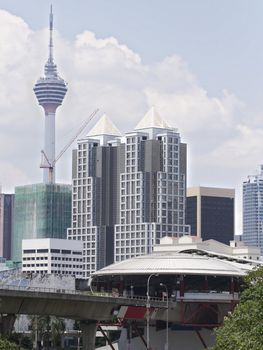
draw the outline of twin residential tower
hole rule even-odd
[[[155,108],[151,108],[134,129],[123,136],[106,115],[103,116],[85,138],[78,141],[78,148],[73,154],[72,225],[68,232],[68,239],[83,240],[83,277],[87,278],[93,272],[111,263],[152,252],[154,244],[159,243],[160,238],[167,235],[176,237],[190,233],[190,228],[185,223],[186,169],[186,144],[182,143],[178,131],[170,126],[160,117]]]

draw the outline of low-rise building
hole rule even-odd
[[[241,241],[230,241],[229,245],[219,242],[213,239],[205,240],[201,238],[194,236],[184,236],[179,238],[173,237],[165,237],[161,238],[159,245],[155,245],[154,252],[169,251],[181,252],[184,251],[196,251],[208,253],[211,257],[211,255],[225,256],[229,258],[254,260],[255,261],[263,259],[260,253],[260,248],[257,247],[247,246]]]
[[[71,241],[64,239],[29,239],[22,241],[22,271],[28,273],[54,274],[69,275],[74,275],[80,279],[82,276],[82,257],[83,245],[82,241]]]

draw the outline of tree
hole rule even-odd
[[[62,337],[65,331],[65,322],[62,318],[54,317],[52,320],[51,326],[51,330],[52,336],[53,344],[56,348],[61,347],[62,343]]]
[[[18,350],[18,348],[16,344],[9,341],[5,339],[1,338],[0,339],[0,350]]]
[[[263,266],[250,272],[244,279],[244,289],[241,295],[240,302],[236,307],[232,313],[225,317],[223,327],[216,329],[216,344],[211,350],[263,350]]]
[[[51,343],[57,348],[61,346],[62,335],[64,334],[65,328],[65,323],[63,319],[53,316],[46,315],[44,316],[32,316],[31,319],[30,326],[32,333],[31,332],[32,337],[37,344],[43,342],[44,346],[49,350]]]
[[[9,341],[14,343],[18,345],[18,348],[22,346],[23,349],[32,350],[33,345],[32,341],[28,335],[21,333],[19,333],[13,332],[8,338]]]

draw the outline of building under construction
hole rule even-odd
[[[12,244],[12,261],[21,261],[21,248],[23,239],[48,238],[66,238],[66,229],[70,226],[71,218],[71,186],[63,184],[45,184],[41,183],[24,186],[19,186],[15,188],[14,226]]]

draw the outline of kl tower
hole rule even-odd
[[[37,98],[39,104],[43,107],[45,114],[45,125],[44,148],[42,151],[42,161],[40,167],[43,168],[43,183],[54,183],[55,181],[55,131],[55,120],[56,110],[62,103],[67,91],[66,82],[58,76],[56,63],[54,63],[53,50],[53,20],[52,5],[51,7],[49,21],[49,29],[50,33],[49,42],[49,57],[47,63],[45,64],[44,77],[41,77],[36,83],[33,89]]]
[[[55,183],[55,176],[54,169],[56,161],[61,154],[56,158],[55,155],[55,117],[57,107],[61,105],[67,91],[67,87],[65,81],[58,76],[57,68],[54,62],[53,53],[53,16],[51,7],[49,27],[50,31],[49,46],[49,55],[48,60],[45,66],[44,76],[38,80],[33,89],[38,101],[39,105],[43,107],[45,114],[45,129],[44,148],[42,152],[42,163],[40,167],[43,168],[43,182],[35,184],[28,184],[15,187],[14,222],[12,237],[12,257],[13,261],[21,261],[22,257],[22,240],[25,239],[61,238],[66,239],[67,228],[71,226],[71,198],[72,196],[71,185]]]

